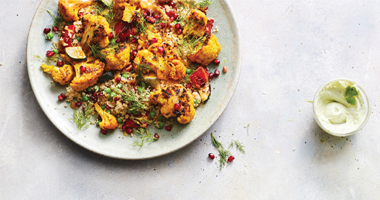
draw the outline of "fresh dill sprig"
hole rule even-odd
[[[97,15],[101,15],[101,14],[105,9],[105,8],[99,5],[95,5],[94,8],[94,10]]]
[[[110,9],[109,12],[107,14],[103,15],[106,19],[108,22],[109,23],[111,23],[115,16],[115,12],[114,14]]]
[[[220,171],[225,164],[227,162],[228,156],[232,155],[231,154],[228,150],[222,149],[217,149],[219,150],[220,158]]]
[[[90,114],[93,110],[94,109],[89,106],[86,106],[84,112],[82,109],[76,110],[74,112],[73,118],[69,119],[72,121],[76,123],[78,131],[84,128],[84,129],[88,128],[90,119],[89,113]]]
[[[102,0],[103,3],[105,3],[103,4],[107,6],[109,10],[112,10],[113,9],[114,1],[112,0]]]
[[[213,2],[210,0],[202,0],[198,2],[197,5],[202,8],[209,7]]]
[[[249,134],[249,131],[250,123],[245,127],[243,127],[247,129],[247,134]]]
[[[63,17],[58,13],[56,17],[54,14],[52,14],[49,10],[45,10],[54,18],[54,25],[53,23],[52,27],[56,26],[55,27],[59,28],[62,24],[64,21]]]
[[[233,147],[234,143],[236,147],[240,152],[245,153],[244,147],[246,147],[242,145],[242,143],[236,140],[232,140],[230,145],[229,148]]]
[[[140,128],[136,129],[135,128],[135,132],[140,134],[141,136],[139,141],[136,141],[132,143],[132,146],[137,146],[141,148],[142,147],[147,143],[155,141],[155,140],[154,136],[150,133],[148,129]]]
[[[147,25],[146,20],[142,14],[136,11],[135,10],[135,14],[138,19],[137,21],[138,23],[136,25],[138,29],[138,31],[144,34],[148,34],[146,33],[148,28],[147,29]]]
[[[216,139],[212,133],[211,134],[212,142],[214,146],[215,147],[219,149],[219,148],[223,148],[223,145],[218,141]]]
[[[90,45],[89,46],[95,58],[99,58],[100,60],[105,61],[106,59],[106,55],[102,52],[101,51],[102,49],[99,44],[98,44],[94,46]]]
[[[123,85],[123,90],[126,92],[121,92],[120,90],[123,100],[131,103],[129,110],[136,110],[140,109],[143,110],[146,108],[145,104],[140,101],[144,101],[143,96],[144,95],[139,95],[142,97],[139,99],[136,93],[131,89],[129,89]],[[119,92],[114,89],[115,88],[110,88],[112,89],[117,93]]]

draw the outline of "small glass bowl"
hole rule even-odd
[[[355,81],[352,80],[347,78],[338,78],[329,81],[323,84],[317,91],[314,97],[313,106],[313,111],[315,120],[320,127],[326,132],[330,134],[335,136],[344,137],[349,136],[354,134],[364,127],[368,121],[370,117],[371,113],[371,106],[369,97],[363,87]],[[334,132],[330,130],[327,130],[320,121],[316,113],[316,104],[315,100],[320,91],[327,85],[334,81],[338,81],[340,80],[344,80],[349,81],[357,85],[362,92],[367,102],[366,101],[368,109],[366,117],[360,126],[356,129],[352,131],[348,132],[343,132],[345,133],[339,132]]]

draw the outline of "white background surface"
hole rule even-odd
[[[26,48],[28,29],[40,0],[0,0],[0,106],[0,199],[212,199],[218,197],[222,199],[375,199],[379,197],[379,165],[380,139],[377,135],[380,128],[379,95],[380,55],[380,3],[373,1],[351,1],[243,0],[230,1],[239,24],[243,47],[243,63],[240,81],[231,103],[216,124],[198,140],[180,151],[159,158],[142,161],[126,161],[107,158],[90,152],[75,144],[58,131],[46,117],[39,106],[31,89],[26,68]],[[311,100],[319,86],[331,78],[346,77],[357,81],[366,89],[372,101],[372,115],[367,125],[355,135],[345,138],[330,137],[318,127],[313,118]],[[212,130],[227,147],[232,138],[242,141],[246,147],[246,155],[231,150],[236,158],[232,164],[227,164],[220,172],[216,158],[212,163],[207,157],[209,152],[218,153],[211,145],[210,136]],[[249,134],[244,127],[250,123]]]

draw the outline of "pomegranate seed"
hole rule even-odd
[[[130,85],[134,86],[135,84],[135,82],[130,82]]]
[[[120,43],[120,39],[119,37],[116,41],[116,43]]]
[[[219,63],[220,65],[220,60],[216,59],[215,60],[214,58],[213,63],[218,65]]]
[[[172,1],[170,1],[169,4],[169,6],[174,7],[176,7],[176,3],[175,3]]]
[[[182,33],[182,29],[178,29],[178,33],[181,34]]]
[[[82,110],[85,111],[85,106],[82,106]]]
[[[103,96],[103,93],[98,93],[98,96]]]
[[[180,110],[181,109],[181,105],[178,103],[177,102],[174,106],[175,111],[176,110]]]
[[[158,53],[162,54],[164,50],[163,47],[158,47],[157,49]]]
[[[115,80],[118,84],[121,80],[121,77],[120,76],[116,78]]]
[[[119,101],[121,99],[118,97],[114,97],[114,101]]]
[[[101,129],[101,133],[104,135],[107,135],[107,131],[103,129]]]
[[[161,17],[158,15],[154,15],[154,18],[159,19]]]
[[[174,17],[170,17],[170,22],[173,22],[174,21]]]
[[[95,103],[99,100],[96,98],[94,98],[93,101]]]
[[[152,38],[151,42],[152,44],[157,42],[157,39],[156,38]]]
[[[164,23],[160,23],[160,27],[163,28],[165,28],[166,24]]]
[[[53,57],[55,53],[52,51],[47,51],[46,54],[47,57]]]
[[[91,95],[94,97],[97,97],[97,94],[95,92]]]
[[[131,134],[133,131],[133,129],[131,128],[127,128],[126,132],[127,130],[127,133]]]
[[[64,64],[62,60],[58,60],[57,62],[57,66],[63,66],[63,64]]]
[[[137,54],[137,50],[133,50],[132,53],[133,56],[136,56]]]
[[[147,128],[148,126],[147,122],[143,122],[145,123],[141,126],[144,128]]]
[[[146,17],[147,16],[147,12],[145,11],[144,10],[143,16]]]
[[[209,79],[211,80],[214,76],[215,75],[211,72],[210,74],[209,72]]]
[[[151,16],[153,13],[153,11],[149,9],[147,12],[147,14]]]
[[[78,31],[78,33],[83,33],[84,31],[83,27],[82,29],[81,27]]]
[[[210,159],[214,159],[215,157],[216,156],[212,153],[209,153],[208,156]]]
[[[154,136],[157,141],[159,139],[159,135],[156,133],[155,132]]]
[[[137,40],[136,39],[132,39],[131,42],[133,43],[137,43]]]
[[[191,88],[191,84],[189,82],[186,86],[187,89],[190,89]]]
[[[223,66],[223,72],[226,73],[227,71],[227,67],[225,66]]]
[[[75,105],[78,107],[80,107],[82,104],[82,102],[78,101]]]
[[[125,40],[125,38],[121,37],[120,40],[120,42],[124,42]]]
[[[152,17],[148,20],[152,23],[155,23],[157,19]]]
[[[66,98],[65,93],[64,95],[63,93],[59,95],[58,98],[61,102],[62,101]]]
[[[165,128],[167,131],[171,131],[172,128],[170,126],[166,126]]]
[[[98,120],[102,120],[101,116],[99,114],[98,119]]]
[[[177,23],[175,26],[176,29],[180,29],[180,24]]]
[[[58,30],[58,29],[55,25],[53,28],[54,33],[55,32],[59,31]]]
[[[44,33],[47,34],[52,30],[49,28],[44,28]]]
[[[228,159],[228,162],[232,162],[235,158],[234,156],[230,156]]]
[[[106,109],[110,110],[111,108],[111,107],[107,105],[106,108]]]
[[[126,131],[127,130],[127,126],[125,125],[123,125],[122,128],[123,131]]]
[[[86,67],[82,66],[80,67],[80,71],[84,73],[85,71],[86,73]]]
[[[114,36],[112,32],[111,31],[108,37],[110,41],[112,38],[113,40]]]
[[[220,75],[220,72],[217,68],[214,73],[214,76],[217,77]]]

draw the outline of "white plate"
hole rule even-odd
[[[212,126],[226,108],[234,92],[238,82],[241,67],[239,35],[237,25],[228,2],[225,0],[215,0],[210,7],[207,16],[215,19],[214,27],[218,27],[219,31],[215,33],[222,48],[221,52],[218,58],[222,61],[218,68],[220,72],[225,64],[228,68],[228,72],[219,76],[211,81],[212,91],[211,97],[206,104],[196,109],[196,114],[192,122],[186,125],[175,124],[171,132],[169,132],[164,129],[159,130],[154,127],[150,129],[152,133],[157,133],[161,136],[159,140],[141,148],[135,147],[130,144],[139,139],[136,136],[132,138],[128,136],[126,138],[118,129],[104,137],[97,126],[92,125],[86,130],[78,131],[75,124],[69,120],[73,116],[73,111],[70,107],[64,108],[65,102],[59,102],[57,98],[59,94],[65,92],[65,87],[55,83],[51,83],[52,78],[41,70],[40,65],[42,62],[32,57],[35,55],[40,55],[45,58],[46,51],[51,49],[51,42],[46,41],[42,30],[46,27],[51,27],[53,20],[46,10],[57,13],[58,0],[42,0],[37,10],[31,25],[28,38],[27,55],[28,70],[30,82],[35,95],[42,109],[54,125],[64,134],[79,145],[89,150],[105,156],[122,159],[146,159],[164,155],[175,151],[189,144],[198,138]],[[211,64],[209,69],[213,70],[217,67]],[[58,40],[56,35],[54,40]]]

